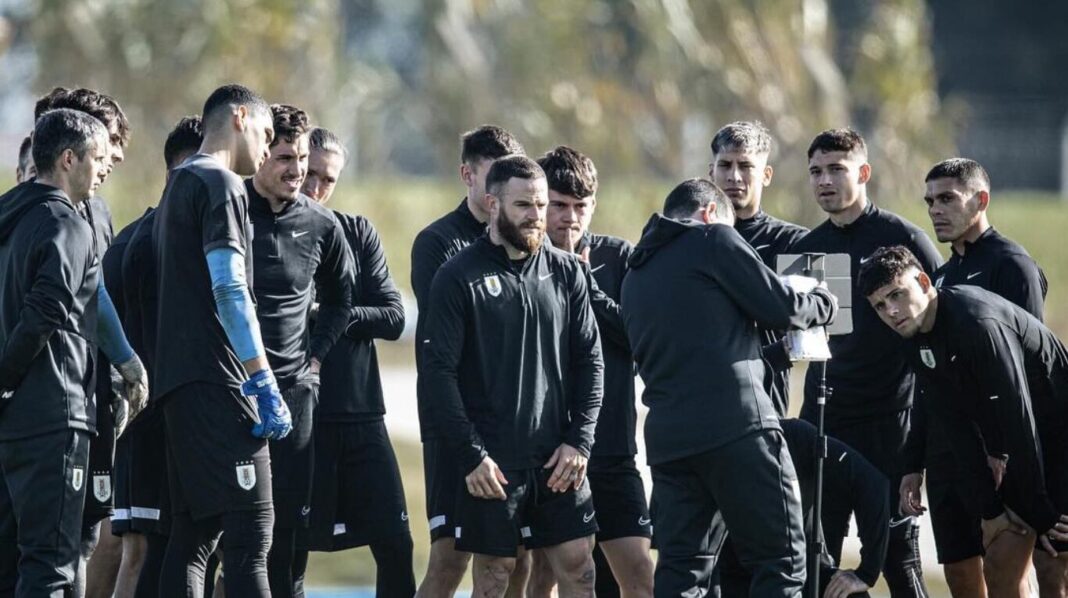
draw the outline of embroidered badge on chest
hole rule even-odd
[[[500,295],[502,291],[502,286],[499,277],[496,275],[485,276],[484,281],[485,287],[487,291],[491,296],[496,297]]]
[[[250,462],[243,463],[239,462],[236,467],[236,474],[239,487],[244,490],[251,490],[256,484],[256,473],[254,464]]]
[[[921,359],[924,365],[933,370],[936,366],[936,361],[933,352],[929,348],[925,347],[920,349],[920,353]]]

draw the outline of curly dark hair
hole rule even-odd
[[[288,143],[292,143],[300,137],[305,135],[311,131],[311,127],[307,113],[291,105],[283,104],[272,104],[270,107],[273,119],[274,137],[269,147],[274,147],[283,139]]]
[[[913,253],[906,246],[898,245],[878,249],[862,263],[857,276],[857,284],[865,298],[879,289],[891,283],[903,274],[911,269],[915,269],[923,272],[923,268]]]

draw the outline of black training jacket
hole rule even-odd
[[[127,227],[133,230],[122,257],[121,273],[124,310],[122,314],[124,329],[131,346],[141,358],[149,377],[151,389],[155,370],[155,350],[156,342],[158,298],[157,280],[153,250],[153,225],[156,214],[155,208],[148,208],[144,214]],[[157,396],[153,391],[151,398]]]
[[[773,217],[760,210],[754,217],[747,219],[737,219],[734,226],[744,240],[754,248],[768,267],[777,271],[777,256],[792,253],[791,249],[798,240],[810,231],[805,228]],[[787,417],[789,405],[789,372],[792,364],[779,343],[783,336],[783,331],[761,328],[761,333],[766,350],[764,356],[770,367],[765,368],[765,386],[780,417]]]
[[[707,225],[688,220],[678,221],[653,214],[629,261],[630,270],[622,286],[623,321],[645,386],[643,401],[650,409],[644,429],[649,463],[654,465],[705,452],[761,429],[779,429],[779,417],[764,387],[764,366],[761,356],[762,341],[757,325],[780,330],[811,327],[832,321],[835,312],[830,294],[822,290],[806,295],[788,289],[732,227],[717,224]]]
[[[365,218],[335,211],[334,215],[340,223],[353,258],[354,276],[352,287],[352,309],[347,328],[323,362],[320,374],[321,382],[316,417],[319,422],[353,422],[381,420],[386,411],[374,339],[396,340],[404,330],[405,320],[402,298],[391,277],[379,236],[373,225]]]
[[[590,303],[586,278],[577,259],[546,244],[520,264],[510,260],[504,248],[483,236],[440,268],[431,288],[431,310],[424,342],[424,388],[431,403],[430,414],[442,435],[458,450],[459,462],[465,473],[474,469],[487,454],[503,469],[527,469],[541,467],[562,442],[589,456],[603,391],[603,361],[598,329]]]
[[[486,232],[486,225],[475,218],[463,199],[457,208],[428,225],[415,238],[411,253],[411,286],[417,302],[417,319],[415,352],[417,372],[417,396],[420,432],[423,441],[437,437],[438,433],[428,414],[428,397],[422,381],[422,341],[427,324],[427,318],[431,307],[429,303],[431,285],[435,275],[440,267]]]
[[[995,293],[1026,310],[1041,321],[1043,317],[1043,306],[1048,285],[1044,273],[1023,247],[1002,235],[991,227],[973,243],[965,243],[965,253],[960,254],[953,250],[949,260],[935,273],[934,280],[937,287],[973,285]],[[965,463],[954,457],[954,448],[948,440],[952,437],[961,440],[966,437],[972,447],[972,455],[983,457],[982,439],[967,423],[952,419],[937,418],[937,413],[925,408],[915,410],[906,447],[908,472],[921,472],[925,467],[944,475],[955,476],[959,474],[978,473],[984,476],[988,470],[984,459],[969,458]],[[917,401],[927,404],[926,390],[921,386],[917,386]],[[950,426],[957,428],[951,435],[944,430]],[[957,447],[958,452],[963,452],[964,447]]]
[[[840,227],[827,220],[796,243],[794,252],[844,253],[850,255],[853,280],[852,305],[853,333],[831,336],[830,343],[832,357],[826,367],[827,385],[831,395],[826,406],[827,423],[831,425],[894,413],[911,407],[914,377],[906,365],[901,350],[903,339],[883,323],[855,283],[861,265],[876,249],[903,244],[915,255],[926,272],[932,274],[941,264],[941,258],[932,242],[922,230],[897,215],[869,204],[861,216],[851,224]],[[818,368],[812,367],[807,370],[802,417],[814,422],[818,382]]]
[[[960,418],[977,424],[989,455],[1008,455],[1009,461],[1000,491],[1001,501],[1041,534],[1052,527],[1059,515],[1051,500],[1043,475],[1043,445],[1056,459],[1048,464],[1052,467],[1064,468],[1061,455],[1068,430],[1068,352],[1056,336],[1033,315],[998,295],[977,287],[964,285],[940,289],[933,330],[919,334],[907,342],[905,355],[925,386],[930,389],[928,400],[941,417]],[[1002,510],[990,475],[978,477],[982,481],[983,518],[995,518]]]
[[[602,404],[598,417],[592,456],[597,457],[634,456],[637,452],[636,439],[635,368],[623,324],[620,300],[623,279],[627,271],[627,261],[633,249],[630,243],[620,238],[586,232],[580,240],[576,253],[589,248],[589,271],[595,280],[591,290],[591,302],[600,332],[604,365],[604,388]],[[595,297],[594,293],[603,293],[605,298]]]
[[[302,194],[275,213],[266,199],[257,192],[251,178],[245,181],[253,232],[252,253],[257,316],[268,361],[281,389],[290,388],[307,370],[311,358],[323,361],[348,324],[352,298],[352,259],[342,227],[331,211]],[[308,318],[313,299],[317,299],[320,305],[314,328],[309,331]]]
[[[92,229],[66,195],[57,188],[32,181],[17,186],[0,197],[0,389],[14,389],[15,395],[0,408],[0,441],[14,440],[65,429],[92,431],[95,417],[90,399],[93,374],[97,317],[97,298],[100,266]]]

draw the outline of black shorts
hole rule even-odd
[[[598,529],[589,481],[585,479],[578,490],[571,489],[563,493],[554,493],[545,485],[553,470],[539,467],[533,469],[501,471],[508,483],[504,488],[507,496],[506,500],[476,498],[470,495],[464,485],[457,497],[457,523],[455,531],[457,550],[491,556],[516,557],[520,544],[529,550],[554,546],[576,539],[594,535]]]
[[[166,428],[163,411],[157,402],[151,402],[129,425],[127,430],[119,440],[116,453],[116,507],[112,519],[113,534],[134,531],[143,534],[169,535],[170,507],[166,455]]]
[[[587,474],[592,494],[598,524],[597,541],[601,542],[626,537],[637,537],[652,538],[653,530],[644,486],[636,465],[634,457],[594,457],[590,459]]]
[[[981,525],[981,516],[975,509],[971,499],[974,480],[965,473],[950,474],[934,471],[929,471],[927,483],[927,497],[937,552],[937,556],[939,564],[951,564],[984,555]]]
[[[442,538],[454,537],[456,522],[456,501],[459,492],[465,489],[463,480],[467,472],[461,472],[458,460],[454,451],[450,450],[445,442],[439,439],[427,439],[423,445],[424,471],[426,486],[426,513],[432,542]]]
[[[311,508],[311,489],[314,463],[313,428],[314,411],[318,396],[319,375],[308,374],[282,393],[284,399],[290,411],[293,425],[292,431],[283,439],[270,441],[270,462],[273,500],[275,512],[275,528],[306,528]]]
[[[384,423],[380,420],[360,423],[317,423],[315,433],[315,472],[310,523],[306,545],[311,551],[335,551],[366,545],[391,536],[410,533],[408,515],[399,466]]]
[[[83,519],[83,524],[87,528],[110,516],[114,507],[114,486],[113,465],[115,456],[116,442],[113,423],[109,417],[97,420],[98,435],[90,439],[89,450],[89,486],[86,496]]]
[[[195,521],[227,512],[264,509],[272,504],[269,451],[266,440],[252,436],[251,431],[254,423],[238,403],[244,401],[247,409],[254,409],[252,401],[241,395],[238,390],[215,384],[197,382],[181,386],[161,398],[166,424],[167,457],[172,513],[189,513]]]

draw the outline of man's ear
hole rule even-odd
[[[765,187],[769,186],[772,181],[774,171],[772,165],[766,165],[764,168],[762,184]]]
[[[64,172],[70,172],[73,168],[73,163],[76,155],[73,149],[67,148],[59,155],[59,163]]]
[[[465,163],[461,163],[459,171],[460,177],[465,186],[469,188],[473,186],[476,175],[472,167]]]
[[[868,183],[871,177],[871,165],[866,162],[860,166],[859,171],[859,175],[858,184],[864,184]]]
[[[236,130],[240,132],[244,132],[248,126],[249,111],[247,106],[243,105],[235,106],[233,113],[232,121]]]
[[[484,197],[484,202],[488,213],[492,215],[496,213],[499,208],[499,201],[497,197],[487,192]]]
[[[921,270],[917,276],[917,280],[919,284],[922,291],[926,293],[930,290],[933,285],[931,280],[928,274]]]
[[[988,191],[984,190],[979,190],[976,195],[977,195],[979,204],[979,210],[984,212],[988,208],[990,200],[990,196]]]
[[[712,224],[717,222],[716,215],[716,202],[710,202],[700,210],[700,215],[701,221],[705,224]]]

